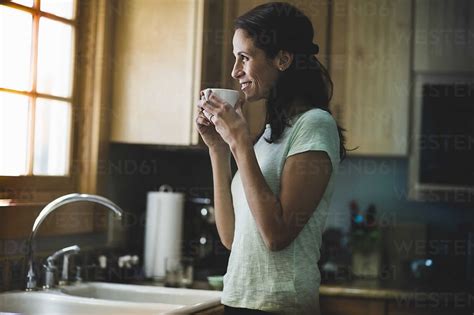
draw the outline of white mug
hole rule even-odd
[[[212,88],[208,88],[204,90],[204,99],[206,100],[210,97],[211,92],[216,95],[223,100],[228,103],[232,106],[235,106],[239,98],[240,94],[240,92],[235,90],[228,89]]]
[[[208,88],[204,90],[204,94],[203,98],[207,101],[210,96],[211,92],[216,95],[223,100],[228,103],[232,106],[235,106],[239,98],[240,94],[238,91],[229,89],[212,88]],[[203,113],[205,117],[206,117],[209,121],[212,115],[205,110],[204,109]]]

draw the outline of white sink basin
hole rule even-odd
[[[173,313],[180,307],[176,305],[158,304],[145,303],[147,304],[111,301],[74,297],[52,291],[46,292],[16,292],[0,294],[0,312],[17,313],[25,315],[104,315],[102,314],[124,315],[128,314],[135,315],[168,314]]]
[[[157,303],[167,305],[173,305],[179,308],[179,313],[188,312],[194,312],[214,306],[219,305],[221,297],[221,292],[216,291],[188,289],[174,288],[151,286],[103,283],[97,282],[93,282],[83,284],[65,287],[60,290],[65,294],[80,297],[116,301],[140,303]]]
[[[32,292],[11,292],[0,294],[0,312],[21,313],[26,315],[107,315],[105,314],[122,315],[179,314],[188,314],[221,304],[220,303],[221,292],[204,290],[180,289],[150,286],[130,285],[102,283],[97,282],[65,287],[60,290],[56,290]]]

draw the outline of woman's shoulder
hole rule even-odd
[[[300,113],[294,117],[292,118],[294,126],[295,125],[308,124],[320,124],[322,123],[335,124],[335,121],[332,115],[327,111],[320,108],[312,108]]]

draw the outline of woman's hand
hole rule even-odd
[[[205,100],[201,99],[198,104],[199,112],[195,122],[196,122],[197,129],[203,140],[206,145],[210,149],[228,149],[228,145],[226,143],[215,129],[215,126],[207,119],[202,107]]]
[[[252,143],[248,125],[242,112],[244,101],[241,97],[234,107],[212,93],[211,93],[207,101],[201,101],[198,106],[199,106],[210,115],[209,121],[214,125],[216,131],[221,137],[231,148],[240,143],[249,144],[244,142]]]

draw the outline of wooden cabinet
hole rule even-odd
[[[347,148],[360,147],[355,151],[350,152],[351,155],[383,155],[404,156],[407,152],[407,144],[409,113],[411,44],[412,24],[412,0],[392,0],[361,0],[355,1],[333,0],[330,49],[330,71],[334,84],[333,106],[335,115],[343,128],[347,129]]]
[[[409,299],[402,297],[391,299],[371,298],[363,297],[359,298],[355,297],[329,296],[320,296],[320,302],[321,314],[328,315],[453,315],[470,314],[472,313],[466,305],[467,301],[466,296],[461,296],[456,297],[447,293],[428,293],[423,296],[421,292],[420,297],[413,299]],[[453,298],[463,302],[453,305]]]
[[[318,58],[329,68],[334,84],[334,93],[331,109],[341,126],[347,130],[347,148],[359,147],[349,155],[376,155],[405,156],[408,151],[409,113],[412,84],[411,73],[467,71],[474,71],[474,46],[470,36],[474,31],[474,9],[469,0],[379,0],[334,0],[330,1],[290,0],[310,17],[315,29],[315,41],[322,47]],[[198,134],[194,127],[195,105],[200,89],[211,86],[239,89],[238,85],[230,76],[234,60],[232,50],[233,22],[237,16],[269,0],[165,0],[159,1],[132,0],[116,2],[113,68],[113,108],[111,141],[132,143],[189,145],[198,143]],[[253,135],[259,134],[265,122],[265,102],[259,101],[245,107],[244,111]]]
[[[415,0],[415,26],[414,49],[414,70],[417,72],[457,72],[474,71],[474,44],[473,40],[474,26],[474,6],[471,0]]]
[[[350,1],[346,0],[316,1],[307,1],[289,1],[304,11],[311,20],[315,29],[315,41],[320,45],[321,51],[317,58],[329,68],[334,84],[334,93],[331,109],[341,126],[347,130],[348,148],[359,147],[359,149],[349,153],[359,155],[382,155],[403,156],[407,154],[408,128],[411,78],[410,73],[412,50],[412,0],[400,0],[396,1],[384,0],[379,1],[369,0]],[[233,19],[256,5],[268,1],[248,0],[246,1],[225,1],[224,9],[227,23],[223,28],[232,29]],[[246,106],[245,111],[252,134],[257,135],[263,126],[265,117],[265,103],[261,101]],[[238,88],[230,76],[233,60],[230,34],[226,40],[228,44],[224,48],[222,70],[224,86]]]
[[[201,79],[201,63],[203,28],[204,0],[162,0],[158,1],[142,0],[116,1],[116,7],[113,11],[115,22],[113,69],[113,107],[111,140],[117,142],[151,144],[190,145],[198,142],[198,134],[194,127],[194,119],[197,112],[195,107],[199,94]]]

